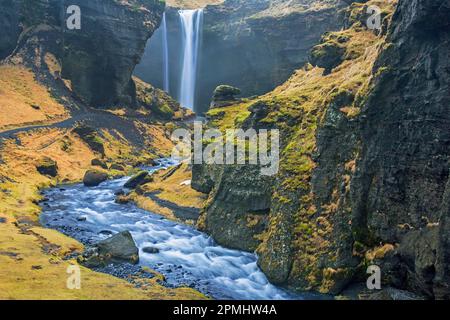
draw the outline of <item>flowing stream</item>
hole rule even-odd
[[[198,59],[200,42],[203,17],[203,9],[197,9],[195,10],[180,10],[179,13],[183,39],[183,63],[180,87],[180,104],[184,107],[194,110],[195,96],[198,63]]]
[[[140,266],[147,266],[166,276],[166,285],[170,287],[190,286],[216,299],[244,299],[249,300],[258,299],[304,299],[313,297],[305,295],[300,296],[291,294],[271,284],[257,266],[257,258],[255,254],[229,249],[219,246],[207,235],[189,226],[170,221],[160,216],[138,208],[134,204],[120,205],[115,203],[115,191],[121,190],[128,177],[108,181],[95,188],[88,188],[81,184],[72,185],[46,190],[44,194],[47,200],[43,205],[41,223],[46,227],[55,229],[88,245],[107,238],[116,233],[127,230],[131,232],[140,250]],[[147,169],[151,172],[176,164],[171,160],[161,160],[160,165]],[[145,247],[157,248],[160,253],[150,254],[142,252]],[[129,270],[121,268],[121,276],[126,277]],[[115,268],[110,266],[110,271]]]

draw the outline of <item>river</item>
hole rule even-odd
[[[139,267],[146,266],[164,275],[166,279],[164,285],[171,287],[190,286],[215,299],[275,300],[284,299],[306,299],[314,297],[307,295],[294,295],[269,283],[266,277],[257,266],[257,256],[251,253],[228,249],[218,245],[207,235],[190,226],[168,220],[160,216],[141,209],[133,204],[120,205],[115,203],[115,192],[123,188],[128,177],[108,181],[95,188],[88,188],[81,184],[72,185],[49,189],[43,192],[48,201],[44,202],[41,223],[46,227],[55,229],[87,245],[103,240],[116,233],[126,230],[130,231],[139,249],[140,260]],[[176,164],[171,160],[160,160],[160,165],[147,169],[152,172]],[[145,247],[157,248],[160,253],[150,254],[142,252]],[[129,268],[121,268],[120,276],[126,278],[128,272],[134,270],[130,264]],[[112,266],[101,271],[118,275],[113,272],[117,267]]]

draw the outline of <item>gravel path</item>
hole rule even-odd
[[[137,120],[145,121],[149,118],[123,118],[102,110],[89,109],[87,110],[74,112],[71,117],[63,121],[52,124],[40,125],[34,125],[22,127],[0,132],[0,144],[6,139],[16,139],[17,134],[34,130],[50,128],[56,128],[65,129],[74,127],[76,123],[83,122],[94,128],[114,129],[122,133],[127,140],[134,144],[138,145],[143,143],[143,137],[132,121]]]

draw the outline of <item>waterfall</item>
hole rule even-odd
[[[203,9],[199,9],[197,10],[180,10],[179,13],[182,30],[183,42],[183,60],[180,90],[180,104],[184,107],[194,110],[196,84],[197,72],[198,56],[203,16]]]
[[[163,59],[163,88],[165,92],[169,93],[170,88],[169,77],[169,62],[168,41],[168,34],[166,18],[166,14],[164,11],[162,22],[162,37]]]

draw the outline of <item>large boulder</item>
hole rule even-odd
[[[94,187],[100,185],[100,184],[108,179],[108,174],[104,172],[98,170],[92,169],[94,170],[88,170],[85,174],[83,181],[84,185],[88,187]]]
[[[139,251],[130,232],[128,231],[124,231],[98,243],[95,245],[86,249],[83,254],[79,259],[80,263],[89,268],[102,267],[112,264],[128,263],[137,264],[139,261]]]
[[[56,177],[58,173],[58,168],[57,163],[53,160],[47,157],[43,157],[36,166],[37,171],[41,174],[44,175],[52,177]]]
[[[137,187],[153,181],[153,179],[149,174],[147,171],[142,171],[140,172],[129,179],[128,181],[124,186],[124,187],[129,189],[133,189],[137,188]]]
[[[235,87],[227,85],[219,85],[214,91],[210,108],[216,108],[231,105],[238,101],[236,98],[236,96],[241,94],[241,90]]]

